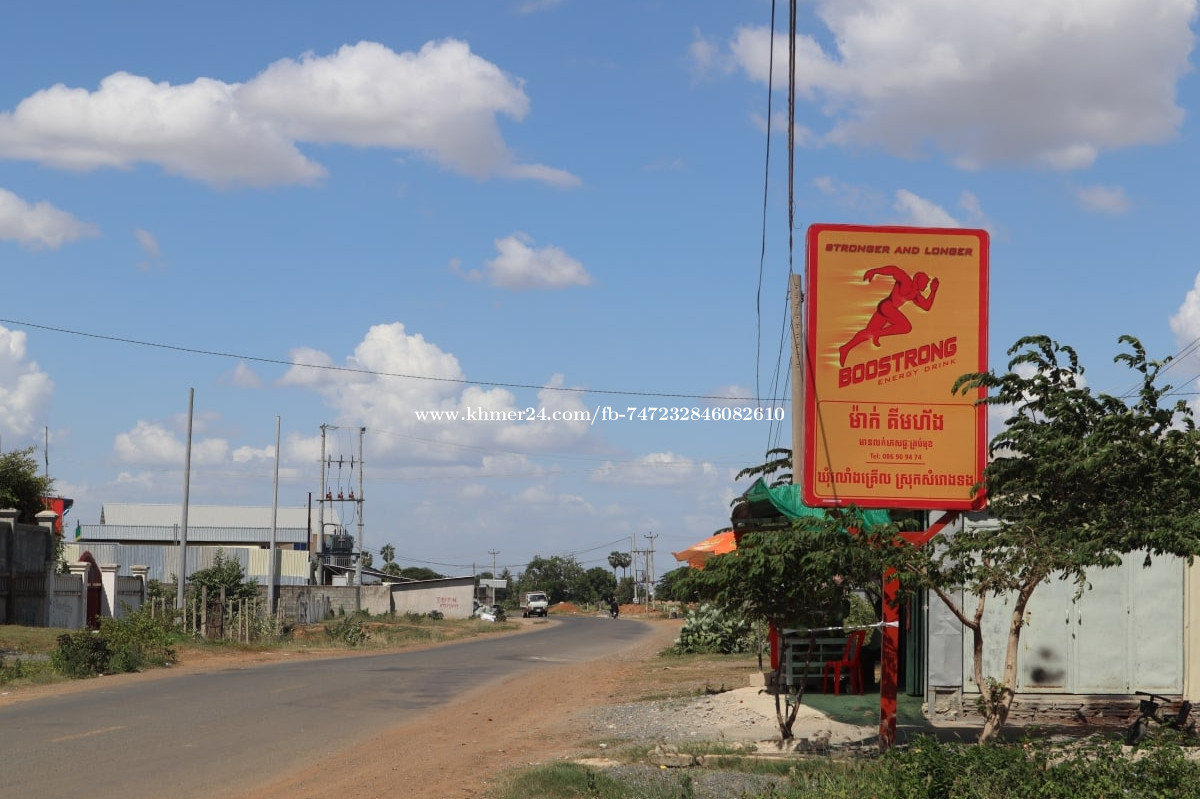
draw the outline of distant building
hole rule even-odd
[[[308,584],[314,575],[308,552],[330,550],[333,541],[347,536],[336,516],[322,525],[307,507],[284,507],[189,505],[186,535],[188,551],[187,574],[211,566],[219,549],[227,559],[238,559],[247,577],[264,584],[268,576],[273,510],[275,514],[274,536],[279,584]],[[182,532],[182,506],[167,504],[103,503],[99,524],[78,524],[64,538],[67,561],[79,560],[85,552],[90,552],[97,562],[123,565],[144,564],[150,567],[148,579],[174,584],[179,562],[178,550]]]

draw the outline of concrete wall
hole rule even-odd
[[[423,615],[435,610],[441,611],[446,618],[469,618],[473,610],[474,577],[464,577],[436,580],[356,586],[278,586],[277,607],[285,619],[302,624],[313,624],[338,616],[351,614],[360,610],[371,615],[415,613]],[[266,589],[264,585],[260,590],[264,597]]]
[[[473,598],[475,581],[473,577],[466,577],[395,584],[390,586],[394,610],[398,614],[408,613],[425,614],[435,610],[441,612],[445,618],[469,618],[474,608]]]

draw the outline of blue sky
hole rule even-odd
[[[1199,151],[1192,111],[1200,102],[1193,67],[1195,0],[1072,2],[821,0],[799,3],[793,246],[788,231],[786,3],[776,10],[774,87],[768,107],[771,2],[679,2],[217,3],[49,2],[6,8],[0,37],[0,447],[49,446],[50,471],[82,523],[97,523],[103,502],[180,503],[189,388],[195,391],[190,500],[196,504],[271,504],[276,416],[281,419],[280,504],[303,505],[319,485],[320,425],[332,425],[326,452],[349,459],[363,426],[365,547],[395,546],[400,562],[458,575],[496,563],[519,571],[531,556],[573,553],[586,565],[604,565],[609,551],[654,543],[657,574],[676,565],[670,554],[726,525],[737,471],[790,441],[791,407],[781,348],[789,269],[802,273],[804,229],[812,223],[982,227],[991,234],[990,363],[1003,370],[1008,346],[1023,334],[1044,333],[1079,350],[1095,389],[1123,393],[1133,381],[1112,363],[1121,334],[1137,335],[1154,358],[1182,352],[1200,335],[1200,264],[1194,259]],[[787,409],[786,421],[421,422],[416,411],[746,406],[752,396]],[[1200,362],[1183,358],[1169,376],[1182,391],[1195,391]]]

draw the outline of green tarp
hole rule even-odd
[[[750,507],[751,518],[759,518],[781,514],[791,519],[817,517],[815,518],[828,518],[828,513],[825,509],[806,506],[801,500],[801,485],[786,485],[775,487],[770,487],[760,478],[743,494]],[[868,527],[892,521],[888,510],[860,510]]]

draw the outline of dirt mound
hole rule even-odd
[[[553,605],[549,608],[552,612],[563,613],[581,613],[579,607],[569,602],[561,602]]]

